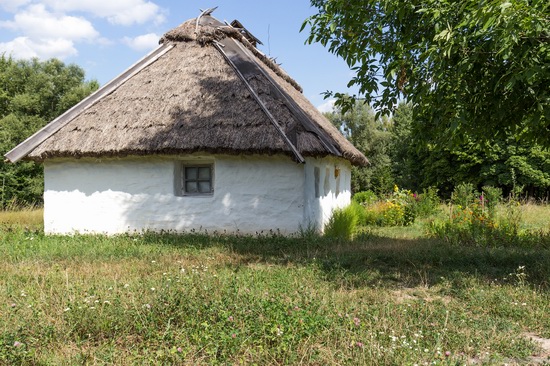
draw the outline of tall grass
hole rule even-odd
[[[328,238],[336,239],[351,240],[357,229],[357,225],[361,222],[365,215],[363,207],[358,203],[354,201],[351,204],[344,208],[334,210],[326,226],[325,225],[324,235]]]
[[[43,209],[38,207],[25,207],[21,208],[4,210],[0,210],[0,227],[24,227],[31,228],[39,230],[43,228]]]

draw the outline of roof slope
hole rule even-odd
[[[209,15],[202,16],[186,22],[165,34],[161,40],[161,46],[101,89],[55,120],[6,155],[9,160],[16,161],[22,158],[40,161],[54,157],[94,157],[159,154],[180,154],[198,152],[236,154],[287,154],[298,162],[304,162],[304,156],[342,156],[357,165],[365,165],[369,161],[302,95],[300,86],[278,66],[261,53],[247,40],[248,32],[221,23]]]

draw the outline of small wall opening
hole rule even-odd
[[[314,167],[314,175],[315,193],[315,197],[318,198],[320,197],[320,168],[318,167]]]
[[[324,195],[327,196],[330,192],[330,169],[328,168],[326,168],[324,180]]]

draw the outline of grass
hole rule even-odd
[[[23,208],[16,210],[0,210],[0,227],[3,227],[5,229],[9,227],[13,228],[17,228],[23,226],[30,228],[37,229],[42,229],[43,225],[43,209],[39,208],[29,207],[31,208]]]
[[[508,247],[486,248],[452,246],[422,236],[421,226],[366,229],[352,241],[333,240],[311,236],[288,238],[277,236],[250,237],[158,234],[103,236],[43,236],[40,225],[30,220],[17,225],[0,219],[0,328],[0,364],[46,365],[253,364],[446,365],[479,364],[492,365],[530,363],[533,355],[544,355],[535,343],[526,337],[527,332],[550,339],[550,250]],[[549,207],[542,211],[548,219]]]

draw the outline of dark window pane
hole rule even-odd
[[[199,183],[199,193],[207,193],[211,192],[211,183],[208,181],[202,181],[200,182]]]
[[[190,182],[186,182],[185,187],[185,191],[188,193],[197,193],[198,191],[198,186],[196,181],[188,181]]]
[[[186,167],[185,170],[185,179],[188,180],[196,180],[198,176],[198,168],[196,167]]]
[[[209,180],[210,178],[210,168],[208,167],[201,167],[197,169],[199,170],[198,174],[198,179],[203,180]]]

